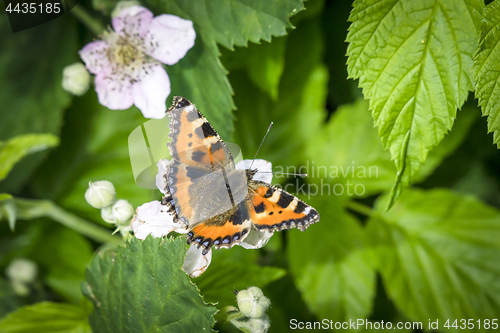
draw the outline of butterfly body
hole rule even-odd
[[[251,231],[278,231],[295,227],[303,231],[311,224],[319,221],[319,215],[316,210],[291,194],[267,183],[253,179],[258,170],[236,170],[231,153],[220,137],[207,120],[188,100],[182,97],[174,97],[173,105],[166,111],[171,120],[169,136],[172,140],[168,145],[172,159],[167,166],[165,176],[167,185],[165,189],[166,195],[162,203],[169,206],[179,221],[183,222],[188,230],[188,241],[196,243],[203,248],[205,254],[212,246],[217,248],[224,247],[229,248],[245,239]]]

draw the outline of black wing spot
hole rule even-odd
[[[295,207],[294,213],[299,214],[305,211],[305,209],[307,206],[302,201],[298,201],[297,204],[296,209]]]
[[[221,149],[222,149],[222,145],[221,142],[216,142],[210,146],[210,149],[212,153],[214,153]]]
[[[191,133],[189,133],[188,136],[190,138],[194,135]]]
[[[191,179],[196,179],[202,177],[206,174],[203,170],[200,170],[197,168],[187,166],[186,168],[187,176],[188,177]]]
[[[262,202],[256,206],[254,206],[255,212],[258,214],[263,213],[265,211],[265,207],[264,202]]]
[[[193,110],[194,111],[187,112],[187,116],[186,116],[188,121],[191,122],[195,121],[195,120],[200,118],[200,117],[197,112]]]
[[[189,142],[188,145],[188,147],[191,147],[192,146],[192,142]]]
[[[201,151],[197,150],[199,151],[196,151],[192,152],[192,160],[194,160],[196,162],[201,162],[206,154],[205,152]]]
[[[176,107],[177,106],[179,108],[187,107],[188,106],[191,104],[187,99],[183,98],[181,98],[177,103]]]
[[[266,198],[272,197],[271,196],[273,195],[274,191],[274,189],[270,188],[269,187],[264,196]]]
[[[243,224],[244,221],[248,219],[248,216],[247,211],[240,206],[235,213],[231,221],[233,225],[239,225]]]
[[[275,213],[271,211],[269,214],[269,215],[273,215]]]
[[[288,193],[282,192],[280,193],[280,197],[277,203],[277,205],[278,205],[283,208],[287,208],[293,200],[295,198]]]
[[[195,134],[201,139],[203,139],[214,136],[217,134],[215,132],[208,122],[206,121],[199,127],[194,130]]]

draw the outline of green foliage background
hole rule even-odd
[[[234,249],[214,251],[211,265],[201,277],[191,280],[180,269],[187,248],[183,238],[134,240],[126,244],[102,222],[99,211],[88,206],[83,196],[90,180],[112,180],[119,196],[136,206],[162,197],[158,191],[141,189],[134,183],[126,141],[131,131],[145,121],[137,108],[114,112],[100,105],[92,87],[83,97],[73,97],[61,88],[62,68],[78,60],[78,50],[95,37],[74,15],[66,15],[36,28],[12,34],[5,12],[0,13],[0,220],[0,332],[160,332],[237,331],[230,323],[216,322],[213,315],[227,305],[236,305],[233,291],[258,285],[271,300],[271,332],[289,332],[291,319],[305,322],[326,319],[338,322],[361,319],[389,322],[420,321],[427,332],[429,320],[441,322],[438,331],[461,330],[442,326],[447,320],[474,319],[474,331],[491,331],[476,322],[500,318],[500,156],[495,145],[499,145],[500,55],[500,0],[485,5],[481,0],[359,0],[353,1],[299,0],[216,0],[212,1],[148,0],[140,2],[157,14],[168,13],[192,20],[197,34],[195,46],[178,64],[167,68],[174,94],[188,97],[210,121],[224,140],[239,144],[245,158],[252,158],[270,121],[275,123],[258,157],[271,161],[276,171],[309,173],[307,179],[275,175],[273,182],[285,186],[317,209],[322,219],[303,233],[297,230],[276,233],[264,248],[257,250]],[[28,296],[17,296],[4,271],[14,258],[28,258],[36,263],[40,270]],[[84,10],[106,25],[116,0],[81,1]]]

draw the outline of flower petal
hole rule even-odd
[[[166,206],[162,205],[160,201],[151,201],[153,202],[145,203],[137,208],[137,213],[132,220],[131,225],[133,231],[136,237],[140,239],[145,239],[150,234],[154,237],[161,237],[166,235],[173,231],[180,233],[187,233],[188,231],[183,225],[174,221],[175,214],[168,211]]]
[[[245,248],[246,249],[258,249],[266,245],[270,238],[274,233],[275,232],[270,232],[266,230],[262,230],[262,231],[252,228],[250,232],[246,238],[241,243],[237,244]]]
[[[144,7],[140,6],[132,6],[121,10],[120,14],[112,19],[112,24],[113,28],[116,32],[122,36],[128,37],[132,36],[138,39],[141,39],[146,35],[150,28],[151,23],[153,19],[153,13],[148,9]]]
[[[176,63],[185,56],[188,50],[194,46],[196,35],[192,22],[173,15],[164,14],[156,17],[152,20],[149,32],[145,39],[145,46],[148,48],[147,53],[154,58],[168,65],[172,65]]]
[[[248,159],[241,161],[236,164],[235,168],[239,170],[247,170],[251,165],[252,169],[257,169],[257,173],[254,175],[253,180],[263,181],[267,183],[271,183],[273,178],[272,169],[272,163],[263,159],[255,159],[255,161],[251,159]],[[252,162],[253,161],[253,165]]]
[[[185,260],[183,266],[183,270],[192,278],[198,277],[206,271],[211,262],[212,256],[212,252],[211,250],[205,255],[202,254],[203,248],[198,248],[195,244],[191,245],[186,254]]]
[[[88,70],[93,74],[109,74],[111,71],[111,67],[109,62],[107,53],[109,46],[106,41],[99,40],[89,43],[82,48],[79,52],[80,57],[84,62]]]
[[[100,73],[95,78],[95,89],[98,95],[99,102],[110,109],[115,110],[120,110],[127,109],[133,105],[132,84],[126,80],[121,80],[115,76]]]
[[[163,67],[159,64],[157,64],[148,66],[138,82],[134,83],[133,88],[133,95],[134,103],[141,111],[146,118],[153,118],[160,119],[165,116],[166,106],[166,100],[170,92],[170,82],[167,74]]]
[[[165,177],[166,171],[166,166],[171,162],[167,159],[161,159],[157,164],[158,169],[158,173],[156,176],[156,185],[159,190],[164,194],[166,193],[166,187],[167,185]]]

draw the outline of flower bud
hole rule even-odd
[[[125,200],[119,200],[113,205],[112,210],[112,214],[115,219],[116,219],[116,223],[120,225],[130,225],[131,220],[133,216],[135,213],[133,206]]]
[[[237,295],[237,300],[238,306],[242,314],[247,317],[254,318],[258,318],[262,317],[270,305],[270,300],[266,297],[264,295],[261,289],[257,287],[251,287],[246,290],[239,291]]]
[[[10,281],[15,293],[20,296],[26,296],[30,293],[29,285],[35,281],[38,271],[38,267],[33,261],[25,259],[14,259],[8,266],[6,270],[6,274]]]
[[[12,281],[11,285],[13,289],[15,294],[22,297],[28,296],[30,293],[30,289],[28,285],[27,284],[15,281]]]
[[[111,14],[111,18],[117,17],[123,9],[133,6],[140,6],[140,2],[138,1],[118,1],[113,10]]]
[[[85,197],[88,203],[93,207],[99,209],[109,206],[114,202],[116,192],[114,187],[112,183],[108,181],[98,181],[91,183],[90,181],[89,186],[85,194]]]
[[[101,216],[104,221],[111,224],[115,224],[116,223],[116,219],[113,214],[113,206],[108,206],[101,209]]]
[[[24,258],[13,259],[6,269],[6,275],[11,281],[15,281],[28,284],[34,282],[35,279],[38,272],[38,268],[36,264],[32,261]]]
[[[76,63],[66,66],[63,70],[63,74],[62,85],[63,89],[69,92],[74,95],[81,96],[86,93],[90,85],[90,81],[91,77],[89,73],[85,67],[82,63]]]

